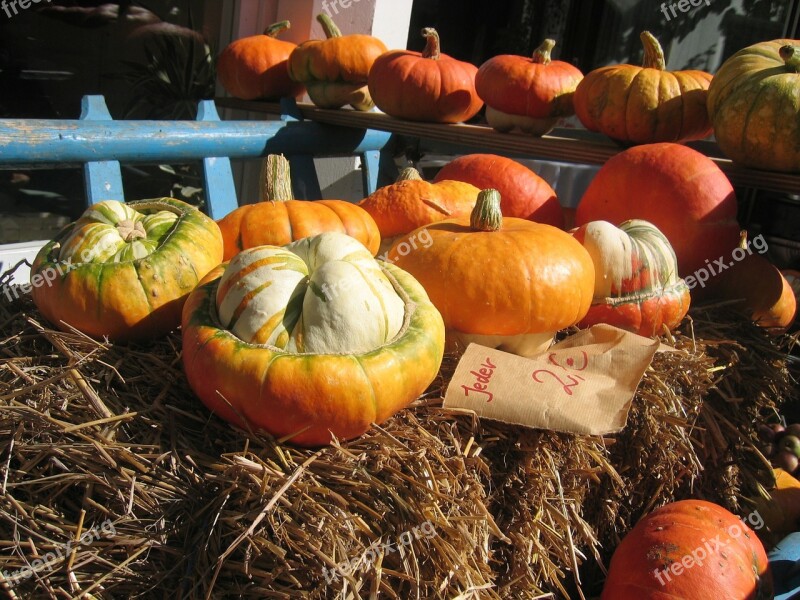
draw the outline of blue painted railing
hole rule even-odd
[[[345,156],[358,155],[362,158],[364,194],[369,194],[377,188],[381,152],[388,144],[391,134],[386,132],[331,126],[301,119],[293,101],[283,103],[284,113],[280,121],[220,121],[213,100],[200,101],[197,121],[118,121],[112,119],[101,96],[85,96],[82,102],[82,114],[79,120],[0,119],[0,169],[83,167],[88,205],[105,198],[124,201],[119,162],[142,163],[177,163],[203,159],[208,214],[217,220],[238,206],[229,159],[262,157],[275,152],[286,155],[292,165],[294,189],[300,199],[320,199],[320,189],[313,162],[314,157]]]

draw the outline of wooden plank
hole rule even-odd
[[[299,104],[298,108],[304,118],[318,122],[347,127],[378,130],[480,150],[544,160],[602,165],[610,158],[622,151],[622,147],[600,135],[582,131],[560,129],[551,134],[538,138],[520,133],[499,133],[484,125],[422,123],[400,120],[378,112],[362,112],[346,109],[334,110],[322,109],[310,104]],[[710,157],[728,177],[734,186],[749,187],[791,194],[800,194],[800,174],[781,173],[758,170],[736,165],[723,156],[715,143],[703,141],[687,144]],[[280,106],[274,103],[221,98],[216,101],[221,105],[269,113],[280,114]]]

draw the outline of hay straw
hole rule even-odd
[[[605,438],[537,431],[486,421],[442,408],[440,399],[456,361],[447,356],[438,380],[414,406],[356,440],[314,451],[285,446],[268,437],[238,431],[211,415],[191,394],[181,371],[179,334],[145,345],[127,347],[93,341],[76,332],[57,332],[45,325],[27,297],[0,307],[3,343],[0,347],[0,531],[0,584],[10,597],[97,598],[176,596],[182,598],[373,598],[582,598],[597,593],[613,545],[645,511],[672,499],[704,495],[741,510],[740,494],[763,478],[765,467],[752,446],[755,419],[793,394],[784,354],[755,327],[712,313],[695,314],[694,330],[670,340],[680,351],[658,354],[635,397],[627,429]],[[8,582],[14,572],[110,518],[116,532],[73,547],[37,569],[31,578]]]

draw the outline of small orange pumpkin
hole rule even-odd
[[[330,17],[320,13],[317,18],[327,36],[327,40],[310,40],[302,43],[290,54],[288,61],[289,78],[305,85],[309,96],[314,104],[322,108],[339,108],[348,104],[358,110],[366,111],[372,109],[374,105],[367,86],[368,75],[376,58],[387,51],[385,44],[379,39],[369,35],[359,34],[343,35]]]
[[[269,26],[263,34],[243,38],[230,43],[219,56],[217,66],[218,76],[223,87],[234,97],[246,100],[266,98],[297,97],[305,91],[303,85],[292,81],[287,71],[288,57],[297,46],[293,43],[280,40],[276,37],[291,26],[289,21],[282,21]]]
[[[441,52],[439,35],[434,28],[424,28],[421,33],[426,39],[426,47],[422,53],[405,50],[398,50],[385,53],[376,60],[369,75],[369,90],[376,105],[385,113],[395,117],[416,121],[447,123],[456,123],[468,120],[479,112],[483,104],[475,89],[475,76],[478,69],[472,64],[457,60]]]
[[[705,138],[712,132],[706,106],[708,91],[712,76],[700,70],[666,71],[663,50],[654,36],[646,31],[640,35],[644,48],[644,59],[642,67],[627,64],[602,67],[587,74],[577,87],[573,100],[576,114],[587,129],[600,132],[622,143],[644,144],[659,142],[680,142]]]
[[[279,155],[270,155],[264,160],[262,173],[263,189],[262,202],[241,206],[218,221],[224,243],[224,261],[228,261],[242,250],[263,245],[283,246],[293,241],[329,231],[344,233],[358,240],[375,255],[380,247],[380,233],[372,217],[356,204],[341,200],[319,200],[315,201],[293,200],[288,159]]]
[[[486,105],[486,118],[489,125],[498,131],[507,132],[517,127],[523,131],[539,136],[544,135],[552,129],[560,118],[574,114],[573,97],[576,88],[583,76],[580,70],[568,63],[551,59],[551,53],[556,43],[553,39],[546,39],[534,52],[532,58],[513,55],[500,55],[489,59],[479,69],[476,76],[476,91]]]

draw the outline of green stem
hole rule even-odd
[[[534,63],[546,65],[550,64],[551,60],[551,53],[556,44],[555,40],[549,38],[544,40],[540,46],[534,51],[532,59]]]
[[[663,71],[666,67],[665,59],[662,47],[656,38],[649,31],[644,31],[640,34],[640,38],[644,47],[644,51],[643,68],[654,68]]]
[[[400,173],[396,181],[396,183],[403,181],[424,181],[420,174],[418,170],[413,167],[407,167]]]
[[[321,25],[328,39],[338,37],[342,37],[341,31],[331,18],[331,17],[326,14],[321,13],[317,16],[317,20]]]
[[[273,24],[268,27],[264,30],[263,34],[270,37],[275,38],[282,32],[286,30],[290,29],[291,25],[289,20],[285,20]]]
[[[433,28],[427,27],[421,30],[421,35],[426,38],[426,45],[422,53],[422,57],[435,60],[439,60],[441,55],[441,51],[440,38],[438,32]]]
[[[779,53],[785,63],[788,70],[795,73],[800,72],[800,48],[792,45],[785,45],[780,48]]]
[[[268,155],[262,164],[261,178],[262,184],[262,201],[282,202],[293,199],[289,161],[282,155]]]
[[[470,225],[473,231],[485,231],[490,232],[500,230],[502,226],[501,199],[499,191],[495,189],[487,189],[480,192],[476,203],[470,217]]]

